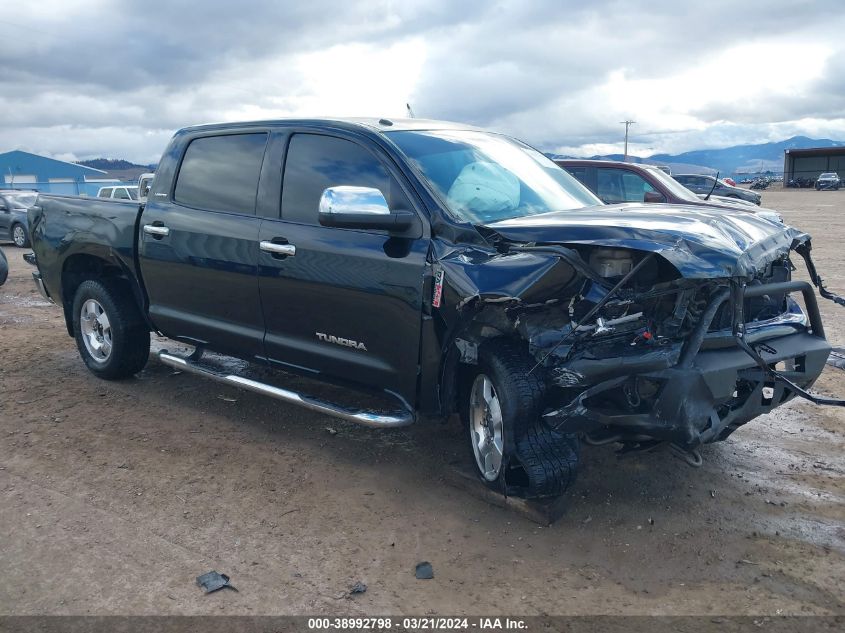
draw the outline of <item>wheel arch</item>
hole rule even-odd
[[[73,336],[73,321],[72,308],[76,291],[83,282],[90,279],[105,279],[116,280],[125,285],[132,293],[140,313],[146,318],[139,289],[133,275],[125,267],[118,258],[105,255],[98,255],[87,253],[77,253],[67,257],[63,263],[61,275],[61,297],[66,326],[69,335]]]
[[[453,414],[458,413],[460,408],[458,398],[469,373],[468,369],[477,363],[478,347],[493,340],[506,340],[527,348],[527,343],[501,323],[500,307],[487,306],[465,321],[449,339],[441,358],[439,388],[440,399],[439,403],[442,415],[447,418]]]

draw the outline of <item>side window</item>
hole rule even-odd
[[[597,168],[597,194],[605,203],[612,204],[619,203],[625,201],[623,181],[622,178],[623,172],[617,169],[601,168]]]
[[[586,167],[564,167],[569,173],[583,184],[587,186],[587,171]]]
[[[113,198],[118,199],[123,199],[127,200],[131,198],[125,188],[115,188]]]
[[[258,183],[268,134],[264,133],[251,133],[197,138],[189,144],[178,173],[174,195],[174,201],[188,206],[207,210],[232,212],[253,215],[255,211]]]
[[[377,188],[382,192],[392,209],[407,205],[403,194],[380,161],[372,154],[354,142],[338,138],[314,134],[294,134],[290,141],[285,162],[282,190],[282,220],[318,225],[318,207],[320,198],[324,190],[329,187],[347,185]]]
[[[105,198],[110,198],[112,194],[112,188],[106,188],[100,190],[98,197]]]
[[[631,172],[624,172],[623,179],[624,198],[626,201],[637,202],[644,202],[645,192],[654,191],[653,187],[638,174]]]

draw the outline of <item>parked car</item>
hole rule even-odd
[[[8,261],[4,251],[0,248],[0,287],[4,284],[7,279],[9,270],[8,265]]]
[[[681,174],[673,176],[677,181],[690,190],[697,194],[704,194],[706,195],[712,191],[712,195],[743,199],[752,202],[758,206],[761,202],[761,198],[760,194],[743,188],[731,186],[712,176],[702,175]]]
[[[821,174],[816,180],[815,185],[816,190],[838,190],[840,186],[841,182],[840,178],[836,172],[826,172]]]
[[[190,357],[159,351],[158,360],[169,366],[377,428],[401,427],[423,417],[462,414],[467,449],[480,479],[496,490],[531,497],[560,495],[575,478],[581,437],[592,443],[621,442],[626,452],[670,445],[692,463],[700,463],[699,445],[724,439],[745,423],[789,400],[819,377],[829,352],[813,288],[805,281],[790,281],[793,252],[811,261],[809,235],[751,214],[701,206],[623,204],[608,206],[537,150],[505,136],[457,125],[420,120],[342,120],[312,119],[201,126],[179,130],[163,154],[146,205],[43,194],[29,213],[39,290],[60,305],[85,366],[100,379],[120,379],[140,371],[148,361],[151,329],[197,349]],[[395,410],[355,409],[280,387],[272,376],[249,377],[227,363],[215,366],[199,361],[207,350],[389,397]],[[791,296],[802,292],[807,312]],[[789,377],[774,368],[786,364]]]
[[[755,213],[759,216],[773,221],[782,222],[782,217],[774,210],[762,208],[741,199],[713,196],[704,201],[705,194],[697,195],[682,185],[658,167],[653,165],[611,161],[570,159],[561,159],[554,161],[586,186],[604,202],[610,204],[625,202],[641,202],[680,205],[691,205],[704,207],[728,209]]]
[[[127,186],[121,185],[119,186],[114,186],[102,187],[98,190],[97,197],[100,198],[104,198],[122,200],[139,200],[139,191],[138,186]]]
[[[735,180],[729,177],[724,177],[726,178],[721,179],[727,184],[735,187],[737,184]]]
[[[30,243],[27,219],[27,208],[35,203],[38,194],[34,191],[2,190],[0,194],[0,236],[7,236],[19,248],[29,247]]]

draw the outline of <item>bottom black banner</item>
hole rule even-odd
[[[19,633],[278,633],[306,631],[486,631],[600,633],[691,633],[699,631],[773,633],[839,633],[845,630],[845,616],[545,616],[400,616],[349,617],[319,616],[10,616],[0,616],[0,632]]]

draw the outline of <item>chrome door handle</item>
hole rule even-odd
[[[143,231],[148,234],[164,237],[169,235],[170,231],[168,227],[164,226],[152,225],[148,224],[143,226]]]
[[[276,255],[292,256],[296,254],[296,247],[292,244],[281,244],[268,241],[260,241],[260,250]]]

